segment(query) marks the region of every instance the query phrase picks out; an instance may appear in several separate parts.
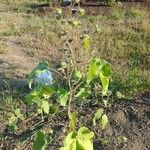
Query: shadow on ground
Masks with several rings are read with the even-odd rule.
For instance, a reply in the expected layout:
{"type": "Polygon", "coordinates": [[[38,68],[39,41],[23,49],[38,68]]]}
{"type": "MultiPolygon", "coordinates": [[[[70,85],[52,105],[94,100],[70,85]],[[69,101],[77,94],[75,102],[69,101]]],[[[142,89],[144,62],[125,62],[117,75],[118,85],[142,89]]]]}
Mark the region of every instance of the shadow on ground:
{"type": "Polygon", "coordinates": [[[13,90],[20,90],[18,91],[23,90],[27,90],[28,88],[28,84],[27,80],[23,79],[16,79],[8,78],[0,76],[0,88],[1,92],[3,90],[5,90],[9,88],[13,90]]]}

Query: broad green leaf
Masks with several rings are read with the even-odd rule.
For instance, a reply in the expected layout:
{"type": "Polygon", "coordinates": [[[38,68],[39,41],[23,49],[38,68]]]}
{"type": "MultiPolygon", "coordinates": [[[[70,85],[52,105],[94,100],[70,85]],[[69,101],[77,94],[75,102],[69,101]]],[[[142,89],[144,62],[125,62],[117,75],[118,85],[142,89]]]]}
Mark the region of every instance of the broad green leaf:
{"type": "Polygon", "coordinates": [[[37,96],[29,95],[26,96],[26,101],[29,105],[36,104],[39,106],[41,106],[42,102],[42,99],[37,96]]]}
{"type": "Polygon", "coordinates": [[[89,65],[89,67],[87,75],[87,83],[92,82],[90,81],[94,79],[93,78],[98,76],[98,75],[101,70],[102,65],[102,61],[99,59],[96,58],[92,59],[89,65]]]}
{"type": "Polygon", "coordinates": [[[59,98],[59,102],[61,106],[66,106],[66,105],[68,101],[69,96],[69,92],[66,90],[62,88],[59,88],[56,94],[57,94],[58,98],[59,98]]]}
{"type": "Polygon", "coordinates": [[[45,135],[43,131],[38,131],[37,134],[36,139],[33,145],[33,150],[45,150],[47,143],[47,141],[45,135]]]}
{"type": "Polygon", "coordinates": [[[31,93],[31,95],[35,96],[39,96],[40,98],[44,96],[42,95],[52,95],[54,92],[52,87],[48,85],[40,85],[36,87],[31,93]]]}
{"type": "Polygon", "coordinates": [[[90,63],[87,75],[87,83],[89,84],[91,81],[96,75],[96,68],[97,70],[96,64],[94,58],[90,63]]]}
{"type": "Polygon", "coordinates": [[[77,135],[77,133],[73,131],[69,133],[65,139],[64,144],[66,144],[70,143],[70,139],[76,139],[77,135]]]}
{"type": "Polygon", "coordinates": [[[62,150],[77,150],[76,141],[76,139],[71,139],[70,142],[71,143],[69,143],[65,146],[62,148],[59,149],[62,150]]]}
{"type": "MultiPolygon", "coordinates": [[[[83,140],[85,141],[83,141],[79,139],[77,139],[76,142],[76,150],[86,150],[86,146],[90,146],[88,144],[88,141],[83,140]],[[85,145],[86,144],[88,145],[85,145]]],[[[90,149],[90,147],[87,148],[90,149]]]]}
{"type": "Polygon", "coordinates": [[[90,36],[87,34],[86,33],[84,40],[84,48],[87,49],[90,47],[90,36]]]}
{"type": "Polygon", "coordinates": [[[111,69],[110,65],[106,62],[104,63],[103,64],[101,69],[103,76],[104,76],[108,78],[109,76],[110,78],[111,73],[111,69]]]}
{"type": "Polygon", "coordinates": [[[96,67],[95,75],[98,76],[99,72],[100,72],[103,65],[104,61],[97,58],[93,59],[94,62],[96,67]]]}
{"type": "Polygon", "coordinates": [[[96,121],[100,120],[100,119],[102,116],[104,112],[104,110],[102,109],[101,109],[97,110],[97,111],[94,115],[94,117],[92,121],[93,121],[93,125],[95,126],[96,125],[96,121]]]}
{"type": "Polygon", "coordinates": [[[15,112],[15,114],[19,119],[24,120],[23,113],[22,115],[20,109],[16,109],[15,112]]]}
{"type": "Polygon", "coordinates": [[[94,137],[94,133],[89,130],[89,129],[85,127],[81,127],[78,131],[78,136],[77,134],[78,138],[86,140],[90,140],[94,137]]]}
{"type": "Polygon", "coordinates": [[[40,107],[42,107],[44,112],[47,114],[49,114],[49,105],[48,101],[43,100],[42,102],[42,106],[40,107]]]}
{"type": "Polygon", "coordinates": [[[107,63],[109,62],[103,61],[102,60],[102,65],[101,69],[99,73],[99,77],[102,84],[102,94],[103,96],[107,95],[108,88],[109,84],[109,80],[111,73],[111,68],[109,64],[107,63]]]}
{"type": "Polygon", "coordinates": [[[80,148],[82,149],[80,150],[88,150],[86,149],[90,150],[93,150],[93,143],[94,133],[89,130],[89,129],[85,127],[81,127],[78,132],[77,139],[78,141],[78,145],[76,145],[80,148]]]}
{"type": "Polygon", "coordinates": [[[53,94],[54,92],[53,88],[47,85],[40,85],[38,86],[26,96],[26,102],[27,100],[28,104],[37,103],[39,106],[41,103],[41,98],[45,96],[45,95],[49,96],[53,94]]]}
{"type": "Polygon", "coordinates": [[[107,61],[103,60],[102,60],[95,58],[96,59],[92,59],[92,61],[90,63],[88,72],[87,77],[87,83],[89,84],[94,77],[99,77],[100,80],[102,85],[102,94],[103,96],[107,95],[108,88],[109,84],[109,80],[111,73],[111,68],[107,61]]]}
{"type": "Polygon", "coordinates": [[[76,140],[77,142],[76,143],[77,147],[76,145],[77,149],[75,150],[93,150],[93,144],[92,140],[86,140],[78,139],[76,140]]]}
{"type": "Polygon", "coordinates": [[[72,131],[73,132],[70,132],[67,136],[64,141],[64,147],[60,148],[60,150],[72,150],[76,147],[75,143],[77,134],[76,133],[72,131]]]}
{"type": "Polygon", "coordinates": [[[88,97],[91,93],[91,91],[85,88],[80,88],[79,91],[75,96],[75,97],[80,98],[84,98],[88,97]]]}
{"type": "Polygon", "coordinates": [[[93,150],[93,141],[94,133],[89,130],[89,129],[85,127],[81,127],[77,133],[75,132],[70,132],[66,138],[65,140],[64,147],[60,148],[60,150],[93,150]]]}
{"type": "Polygon", "coordinates": [[[107,95],[108,88],[109,82],[109,78],[105,77],[100,71],[99,76],[100,80],[102,84],[102,94],[103,96],[107,95]]]}
{"type": "Polygon", "coordinates": [[[69,115],[69,125],[70,131],[73,131],[75,129],[76,123],[76,116],[75,112],[71,113],[69,115]]]}
{"type": "Polygon", "coordinates": [[[55,104],[50,105],[49,109],[49,113],[52,114],[57,113],[59,110],[59,105],[57,103],[55,104]]]}
{"type": "Polygon", "coordinates": [[[62,106],[66,106],[68,99],[69,95],[69,91],[68,93],[66,93],[63,95],[61,95],[60,100],[59,99],[60,102],[61,107],[62,106]]]}
{"type": "Polygon", "coordinates": [[[102,130],[105,129],[108,123],[108,118],[106,114],[103,114],[101,120],[101,124],[102,130]]]}

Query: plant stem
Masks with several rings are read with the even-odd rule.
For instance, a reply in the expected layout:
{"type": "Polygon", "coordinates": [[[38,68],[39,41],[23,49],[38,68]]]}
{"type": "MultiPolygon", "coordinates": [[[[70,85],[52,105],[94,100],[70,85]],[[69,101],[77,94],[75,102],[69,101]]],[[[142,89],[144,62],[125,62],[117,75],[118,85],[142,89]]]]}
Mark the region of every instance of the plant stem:
{"type": "Polygon", "coordinates": [[[70,75],[68,79],[68,83],[70,92],[68,103],[68,116],[70,116],[71,108],[71,103],[73,96],[73,91],[71,81],[72,76],[73,72],[73,70],[72,68],[70,75]]]}
{"type": "Polygon", "coordinates": [[[71,89],[70,93],[68,105],[68,117],[70,117],[71,109],[71,103],[73,95],[73,91],[71,89]]]}

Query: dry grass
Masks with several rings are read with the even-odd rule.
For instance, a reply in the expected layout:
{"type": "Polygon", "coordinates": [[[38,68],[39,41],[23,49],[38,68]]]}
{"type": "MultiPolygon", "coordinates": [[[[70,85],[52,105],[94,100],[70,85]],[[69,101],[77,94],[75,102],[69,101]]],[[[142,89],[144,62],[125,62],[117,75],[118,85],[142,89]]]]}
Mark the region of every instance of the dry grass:
{"type": "MultiPolygon", "coordinates": [[[[35,14],[27,14],[23,12],[13,12],[1,13],[0,18],[1,18],[0,22],[1,24],[0,29],[1,33],[0,34],[4,37],[12,35],[20,35],[21,41],[22,46],[28,48],[35,49],[35,51],[28,54],[34,57],[44,54],[42,55],[50,54],[51,58],[49,58],[51,61],[53,56],[56,62],[65,61],[66,57],[66,52],[61,49],[66,49],[65,36],[63,35],[67,34],[72,41],[72,48],[76,49],[77,53],[77,57],[76,59],[80,58],[80,63],[84,63],[90,60],[90,58],[95,56],[104,59],[108,60],[112,65],[113,69],[112,82],[112,90],[116,91],[120,89],[123,93],[128,95],[128,92],[134,93],[135,91],[144,90],[148,90],[147,82],[149,77],[149,67],[150,31],[150,26],[149,11],[139,7],[133,7],[127,10],[124,8],[118,6],[112,9],[112,13],[108,16],[87,16],[77,19],[82,23],[77,29],[73,29],[67,21],[72,18],[64,18],[63,24],[62,21],[56,19],[56,16],[49,14],[44,16],[40,16],[35,14]],[[85,31],[89,32],[90,39],[91,41],[91,45],[88,51],[85,51],[81,37],[84,36],[85,31]],[[59,49],[63,51],[57,50],[59,49]]],[[[14,2],[17,7],[23,7],[27,9],[26,4],[30,2],[27,0],[22,0],[20,1],[16,0],[14,1],[8,1],[10,6],[14,2]]],[[[37,3],[37,1],[33,1],[33,3],[37,3]]]]}
{"type": "Polygon", "coordinates": [[[22,14],[7,12],[8,13],[4,12],[3,12],[1,13],[0,14],[0,25],[1,23],[0,30],[0,36],[6,36],[15,35],[19,35],[21,31],[21,27],[25,26],[24,25],[25,20],[22,15],[22,14]]]}
{"type": "Polygon", "coordinates": [[[1,41],[0,42],[0,54],[6,54],[8,52],[8,48],[6,43],[1,41]]]}

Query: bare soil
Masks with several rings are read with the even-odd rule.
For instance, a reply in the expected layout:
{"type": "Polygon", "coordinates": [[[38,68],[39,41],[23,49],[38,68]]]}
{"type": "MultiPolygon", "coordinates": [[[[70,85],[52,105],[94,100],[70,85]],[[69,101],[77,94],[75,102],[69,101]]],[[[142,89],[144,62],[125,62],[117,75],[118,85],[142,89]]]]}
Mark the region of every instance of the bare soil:
{"type": "MultiPolygon", "coordinates": [[[[9,50],[8,51],[6,54],[0,54],[0,75],[1,77],[14,78],[21,79],[25,78],[28,73],[34,68],[39,61],[43,60],[47,60],[51,57],[52,53],[50,50],[44,51],[38,49],[38,52],[37,49],[25,46],[22,43],[22,37],[16,36],[10,36],[5,39],[5,42],[9,50]]],[[[51,62],[53,62],[53,58],[54,59],[52,56],[51,62]]]]}
{"type": "MultiPolygon", "coordinates": [[[[135,99],[131,101],[126,101],[128,100],[116,102],[110,100],[111,107],[107,109],[107,115],[109,119],[109,123],[106,129],[102,131],[100,125],[98,124],[93,128],[92,123],[93,114],[102,106],[98,105],[92,105],[90,104],[82,107],[75,104],[72,108],[72,110],[78,112],[77,116],[78,120],[78,124],[76,128],[83,126],[87,126],[90,129],[95,132],[94,149],[97,150],[113,150],[111,149],[118,150],[149,150],[150,148],[149,142],[150,136],[150,104],[149,99],[150,95],[148,92],[140,95],[135,99]],[[108,142],[104,144],[100,141],[105,138],[108,142]],[[123,140],[124,136],[127,140],[123,140]]],[[[14,134],[5,129],[2,135],[6,138],[1,142],[0,146],[2,150],[27,149],[25,150],[31,149],[32,144],[32,136],[35,130],[39,129],[43,127],[46,130],[52,129],[53,133],[52,137],[53,139],[52,143],[48,145],[47,149],[55,150],[60,148],[62,146],[63,140],[68,131],[68,119],[66,113],[59,113],[53,118],[50,117],[50,119],[46,118],[42,122],[39,117],[35,117],[23,122],[18,123],[19,129],[23,131],[14,134]],[[28,141],[26,141],[21,145],[17,143],[22,140],[28,138],[28,141]],[[34,129],[31,128],[34,126],[34,129]]]]}

